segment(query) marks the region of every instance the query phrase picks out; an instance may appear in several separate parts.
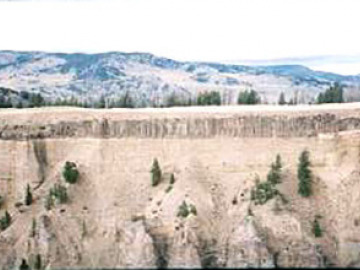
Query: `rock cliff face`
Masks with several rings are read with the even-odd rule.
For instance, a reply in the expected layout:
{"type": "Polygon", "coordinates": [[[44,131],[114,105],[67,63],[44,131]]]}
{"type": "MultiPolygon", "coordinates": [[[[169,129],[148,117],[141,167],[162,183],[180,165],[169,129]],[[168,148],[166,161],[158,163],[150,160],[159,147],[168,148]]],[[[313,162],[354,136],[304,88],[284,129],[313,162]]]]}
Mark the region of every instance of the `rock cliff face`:
{"type": "Polygon", "coordinates": [[[23,110],[7,110],[0,113],[0,195],[4,199],[0,211],[0,219],[8,211],[12,218],[11,225],[0,233],[0,268],[5,269],[18,268],[23,257],[33,267],[41,257],[42,266],[50,268],[73,267],[93,268],[98,267],[206,268],[211,267],[298,267],[351,266],[360,264],[360,216],[358,212],[360,204],[360,104],[279,108],[259,106],[251,107],[194,108],[146,110],[94,110],[59,108],[50,108],[23,110]],[[277,187],[281,194],[262,205],[256,205],[251,199],[251,191],[257,180],[264,181],[277,153],[283,160],[282,181],[277,187]],[[297,195],[297,171],[298,157],[304,149],[309,150],[313,177],[313,195],[307,199],[297,195]],[[54,204],[49,210],[45,207],[49,191],[57,183],[66,187],[69,200],[64,204],[54,204]],[[66,184],[61,173],[66,161],[76,162],[81,177],[76,184],[66,184]],[[163,175],[159,186],[151,186],[150,170],[154,158],[158,159],[163,175]],[[27,183],[31,186],[34,202],[29,206],[23,205],[27,183]],[[315,217],[319,220],[323,233],[322,237],[315,237],[312,230],[315,217]],[[185,216],[177,215],[183,202],[192,210],[185,216]],[[175,183],[170,183],[170,174],[175,175],[175,183]]]}

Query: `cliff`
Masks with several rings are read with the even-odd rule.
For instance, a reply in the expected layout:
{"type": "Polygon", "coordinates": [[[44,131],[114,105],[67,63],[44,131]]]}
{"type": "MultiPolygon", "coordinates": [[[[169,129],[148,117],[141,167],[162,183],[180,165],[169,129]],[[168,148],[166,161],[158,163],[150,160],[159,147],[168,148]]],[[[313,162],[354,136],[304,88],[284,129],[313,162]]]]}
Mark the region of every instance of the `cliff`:
{"type": "Polygon", "coordinates": [[[11,226],[0,232],[0,266],[4,269],[18,268],[22,258],[34,266],[36,255],[40,255],[43,266],[57,268],[65,267],[162,267],[292,267],[355,266],[360,264],[360,235],[359,230],[360,180],[360,103],[338,105],[282,107],[262,106],[153,109],[135,109],[98,110],[67,108],[49,108],[18,110],[9,109],[0,112],[0,193],[4,202],[0,209],[0,218],[7,209],[12,218],[11,226]],[[257,181],[264,181],[277,154],[282,158],[282,182],[277,187],[282,196],[277,196],[262,205],[255,205],[250,193],[257,181]],[[305,149],[309,150],[313,180],[313,194],[308,199],[298,195],[297,165],[300,153],[305,149]],[[66,187],[69,200],[66,204],[56,204],[48,210],[44,206],[50,190],[59,182],[66,187]],[[61,173],[66,161],[76,162],[81,177],[76,184],[66,184],[61,173]],[[152,187],[150,171],[154,158],[158,159],[164,177],[158,186],[152,187]],[[196,207],[196,212],[186,217],[178,216],[179,207],[185,202],[196,207]],[[23,205],[27,183],[31,188],[35,201],[29,206],[23,205]],[[323,233],[322,237],[314,237],[313,220],[318,217],[323,233]],[[173,172],[176,182],[170,185],[170,176],[173,172]]]}

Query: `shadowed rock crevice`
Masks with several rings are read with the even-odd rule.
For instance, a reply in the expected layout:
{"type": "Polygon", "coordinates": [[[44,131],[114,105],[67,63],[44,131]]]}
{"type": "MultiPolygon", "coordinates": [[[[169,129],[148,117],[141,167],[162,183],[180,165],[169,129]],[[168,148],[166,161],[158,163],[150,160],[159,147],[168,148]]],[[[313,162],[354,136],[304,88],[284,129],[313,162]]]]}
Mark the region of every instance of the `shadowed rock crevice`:
{"type": "Polygon", "coordinates": [[[38,164],[38,173],[39,183],[35,188],[35,189],[39,187],[45,180],[46,178],[46,174],[48,163],[47,157],[46,142],[42,140],[34,140],[32,143],[35,157],[38,164]]]}
{"type": "Polygon", "coordinates": [[[151,235],[152,239],[153,239],[154,251],[156,259],[156,264],[157,268],[162,269],[166,269],[168,266],[168,245],[166,237],[162,236],[151,235]]]}
{"type": "Polygon", "coordinates": [[[215,239],[209,240],[199,237],[198,240],[199,241],[198,252],[200,259],[201,263],[201,267],[205,269],[208,269],[221,267],[222,266],[218,264],[218,258],[216,250],[216,241],[215,239]]]}

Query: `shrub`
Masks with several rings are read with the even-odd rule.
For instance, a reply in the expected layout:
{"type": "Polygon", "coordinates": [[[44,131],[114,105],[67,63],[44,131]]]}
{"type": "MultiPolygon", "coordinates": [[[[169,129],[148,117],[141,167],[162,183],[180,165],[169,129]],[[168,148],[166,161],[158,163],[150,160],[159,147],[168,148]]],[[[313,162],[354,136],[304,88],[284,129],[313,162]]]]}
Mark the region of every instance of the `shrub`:
{"type": "Polygon", "coordinates": [[[273,184],[270,182],[266,181],[258,184],[256,186],[251,192],[251,199],[255,201],[255,204],[260,204],[260,205],[264,204],[269,200],[273,198],[274,196],[278,194],[278,192],[275,188],[273,184]]]}
{"type": "Polygon", "coordinates": [[[180,217],[185,218],[191,214],[195,215],[196,217],[197,213],[197,210],[194,204],[187,205],[185,201],[183,201],[183,202],[179,207],[177,216],[180,217]]]}
{"type": "Polygon", "coordinates": [[[190,208],[190,213],[196,216],[197,214],[197,210],[195,206],[196,205],[192,205],[191,203],[190,208]]]}
{"type": "Polygon", "coordinates": [[[62,204],[67,202],[68,200],[67,190],[66,187],[60,184],[55,184],[53,188],[50,191],[50,196],[52,196],[56,199],[58,203],[62,204]]]}
{"type": "Polygon", "coordinates": [[[25,205],[27,205],[28,206],[32,204],[33,200],[33,198],[30,186],[31,185],[27,184],[25,198],[25,205]]]}
{"type": "Polygon", "coordinates": [[[279,154],[276,156],[276,160],[275,162],[271,164],[271,168],[268,174],[267,175],[267,181],[263,182],[260,182],[259,179],[256,179],[256,184],[254,189],[252,189],[251,194],[251,200],[255,201],[255,204],[260,204],[260,205],[264,204],[275,196],[278,195],[282,196],[275,186],[280,183],[281,183],[281,172],[282,164],[280,155],[279,154]]]}
{"type": "Polygon", "coordinates": [[[162,177],[162,173],[157,159],[155,158],[153,162],[151,171],[152,177],[152,186],[157,186],[160,182],[162,177]]]}
{"type": "Polygon", "coordinates": [[[190,213],[190,212],[187,205],[185,201],[183,201],[183,202],[179,207],[177,216],[180,217],[186,218],[190,213]]]}
{"type": "Polygon", "coordinates": [[[172,190],[173,186],[171,185],[169,185],[165,191],[167,193],[168,193],[172,190]]]}
{"type": "Polygon", "coordinates": [[[67,161],[65,164],[63,171],[63,176],[66,182],[73,184],[77,182],[79,176],[79,172],[77,168],[75,163],[67,161]]]}
{"type": "Polygon", "coordinates": [[[309,152],[305,149],[301,154],[299,158],[298,171],[298,192],[301,196],[305,197],[309,197],[312,193],[312,174],[310,168],[309,152]]]}

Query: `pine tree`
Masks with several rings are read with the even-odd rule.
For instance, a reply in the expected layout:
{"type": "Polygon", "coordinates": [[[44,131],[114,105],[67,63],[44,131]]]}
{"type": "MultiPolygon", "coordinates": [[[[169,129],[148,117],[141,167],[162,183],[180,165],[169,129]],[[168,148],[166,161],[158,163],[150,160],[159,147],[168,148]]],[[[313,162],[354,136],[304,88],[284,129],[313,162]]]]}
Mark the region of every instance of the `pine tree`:
{"type": "Polygon", "coordinates": [[[105,97],[103,96],[101,96],[99,100],[98,107],[99,108],[106,108],[106,104],[105,97]]]}
{"type": "Polygon", "coordinates": [[[26,260],[24,259],[23,258],[20,267],[19,265],[19,270],[30,270],[30,268],[26,260]]]}
{"type": "Polygon", "coordinates": [[[285,96],[283,92],[281,92],[281,95],[280,93],[278,104],[281,105],[285,105],[286,103],[285,96]]]}
{"type": "Polygon", "coordinates": [[[160,182],[162,177],[162,173],[157,159],[155,158],[153,162],[151,171],[152,177],[152,186],[157,186],[160,182]]]}
{"type": "Polygon", "coordinates": [[[4,230],[6,229],[10,226],[11,222],[11,217],[7,210],[4,215],[0,220],[0,230],[4,230]]]}
{"type": "Polygon", "coordinates": [[[309,152],[306,150],[301,153],[299,160],[298,169],[298,178],[299,182],[298,187],[298,192],[301,196],[305,197],[309,197],[312,193],[312,174],[310,168],[309,152]]]}
{"type": "Polygon", "coordinates": [[[247,104],[252,105],[256,104],[261,103],[261,100],[258,94],[255,90],[249,90],[251,91],[245,90],[247,91],[240,92],[238,98],[238,104],[247,104]]]}
{"type": "Polygon", "coordinates": [[[30,186],[28,183],[26,189],[25,201],[25,205],[29,206],[30,205],[32,204],[33,200],[33,198],[30,186]]]}
{"type": "Polygon", "coordinates": [[[271,168],[267,176],[267,181],[274,185],[281,183],[281,170],[282,166],[281,162],[281,158],[279,154],[277,154],[275,163],[273,163],[271,164],[271,168]]]}
{"type": "Polygon", "coordinates": [[[322,235],[323,233],[318,220],[316,217],[313,223],[313,230],[314,236],[318,238],[318,237],[322,237],[322,235]]]}

